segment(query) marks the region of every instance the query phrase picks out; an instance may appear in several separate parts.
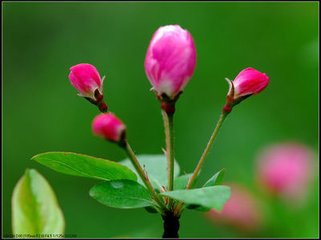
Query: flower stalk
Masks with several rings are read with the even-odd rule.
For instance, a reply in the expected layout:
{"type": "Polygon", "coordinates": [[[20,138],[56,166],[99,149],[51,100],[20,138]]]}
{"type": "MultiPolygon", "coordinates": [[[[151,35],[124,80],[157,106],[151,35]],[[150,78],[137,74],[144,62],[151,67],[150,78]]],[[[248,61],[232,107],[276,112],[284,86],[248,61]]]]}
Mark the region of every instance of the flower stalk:
{"type": "MultiPolygon", "coordinates": [[[[167,166],[167,170],[168,184],[167,188],[168,192],[173,190],[174,182],[174,161],[175,157],[174,150],[174,122],[175,104],[179,97],[182,92],[179,92],[175,97],[174,99],[169,99],[164,93],[162,97],[158,97],[161,103],[162,114],[164,123],[166,150],[167,166]]],[[[173,200],[169,198],[169,204],[168,202],[169,209],[171,209],[173,205],[173,200]]]]}
{"type": "Polygon", "coordinates": [[[168,191],[172,191],[173,190],[174,174],[174,131],[173,114],[169,113],[168,113],[164,110],[162,110],[162,112],[164,123],[165,134],[166,148],[166,152],[168,172],[168,191]]]}
{"type": "Polygon", "coordinates": [[[158,205],[157,211],[161,213],[167,209],[163,201],[157,193],[150,181],[147,174],[141,166],[136,156],[128,142],[126,138],[126,127],[120,119],[110,112],[108,113],[102,113],[96,116],[93,122],[92,127],[94,135],[100,136],[111,142],[117,143],[120,147],[124,149],[145,185],[154,200],[158,205]]]}
{"type": "MultiPolygon", "coordinates": [[[[199,161],[186,187],[186,189],[190,189],[199,173],[207,155],[208,155],[209,151],[213,144],[224,121],[229,112],[224,111],[224,107],[223,110],[218,121],[214,130],[208,142],[206,147],[203,152],[199,161]]],[[[174,211],[174,215],[176,216],[180,216],[180,212],[183,206],[183,203],[179,203],[175,209],[174,211]]]]}
{"type": "Polygon", "coordinates": [[[208,155],[209,151],[213,144],[222,125],[222,124],[226,117],[228,113],[224,112],[222,112],[214,130],[207,144],[206,148],[205,148],[201,157],[186,187],[186,189],[189,189],[192,185],[196,178],[204,162],[207,155],[208,155]]]}
{"type": "Polygon", "coordinates": [[[162,210],[166,209],[166,207],[164,204],[163,200],[161,199],[152,185],[147,175],[144,170],[141,166],[135,154],[126,139],[124,139],[121,144],[121,145],[126,152],[127,154],[134,166],[139,175],[140,176],[155,202],[157,203],[162,210]]]}

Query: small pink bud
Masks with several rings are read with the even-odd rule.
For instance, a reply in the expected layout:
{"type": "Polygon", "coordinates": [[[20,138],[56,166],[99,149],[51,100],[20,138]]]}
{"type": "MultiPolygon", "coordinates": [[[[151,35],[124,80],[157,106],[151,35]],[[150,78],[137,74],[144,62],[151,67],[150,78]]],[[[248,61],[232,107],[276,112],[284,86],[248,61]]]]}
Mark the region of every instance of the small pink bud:
{"type": "Polygon", "coordinates": [[[92,129],[94,134],[102,137],[108,140],[113,142],[117,142],[121,141],[124,136],[125,130],[126,130],[126,126],[117,117],[111,113],[104,113],[97,115],[94,119],[92,125],[92,129]]]}
{"type": "Polygon", "coordinates": [[[234,228],[239,231],[246,233],[257,231],[261,228],[263,220],[263,216],[261,206],[255,196],[244,187],[237,184],[229,184],[231,187],[231,196],[224,206],[223,210],[220,213],[213,209],[206,214],[207,217],[214,222],[224,225],[230,226],[234,228]]]}
{"type": "Polygon", "coordinates": [[[81,96],[92,99],[94,101],[99,101],[102,99],[96,99],[98,98],[102,98],[103,92],[103,87],[102,89],[103,82],[97,70],[93,65],[86,63],[82,63],[71,67],[70,70],[69,78],[71,83],[78,91],[80,96],[81,96]],[[96,90],[98,90],[99,91],[98,96],[96,90]]]}
{"type": "Polygon", "coordinates": [[[223,113],[227,114],[232,111],[232,107],[236,105],[248,97],[256,94],[264,90],[267,86],[269,82],[269,77],[264,73],[258,71],[253,68],[246,68],[239,73],[236,78],[232,81],[226,78],[228,82],[230,87],[226,99],[226,103],[223,109],[223,113]]]}
{"type": "Polygon", "coordinates": [[[233,82],[234,88],[234,97],[235,99],[244,96],[257,94],[266,88],[269,82],[269,77],[264,73],[262,73],[258,71],[253,68],[246,68],[239,73],[233,82]]]}
{"type": "Polygon", "coordinates": [[[257,170],[258,179],[262,186],[271,193],[278,195],[289,200],[303,200],[307,192],[306,192],[312,176],[313,162],[313,152],[305,146],[297,143],[284,143],[282,144],[274,145],[263,150],[258,159],[258,172],[257,170]]]}
{"type": "Polygon", "coordinates": [[[196,65],[196,51],[193,39],[191,35],[188,31],[183,29],[178,25],[168,25],[159,28],[154,34],[148,48],[145,60],[145,71],[147,76],[158,96],[162,96],[162,94],[166,94],[169,99],[174,99],[177,94],[182,91],[192,76],[196,65]]]}

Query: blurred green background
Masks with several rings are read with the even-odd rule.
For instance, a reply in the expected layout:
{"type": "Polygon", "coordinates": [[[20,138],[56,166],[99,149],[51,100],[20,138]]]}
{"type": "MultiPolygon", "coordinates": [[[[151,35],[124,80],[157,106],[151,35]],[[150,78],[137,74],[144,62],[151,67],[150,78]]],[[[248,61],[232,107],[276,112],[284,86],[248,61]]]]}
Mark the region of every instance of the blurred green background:
{"type": "MultiPolygon", "coordinates": [[[[270,78],[270,84],[264,92],[248,99],[235,108],[225,122],[216,142],[205,163],[200,183],[222,168],[226,168],[225,180],[242,184],[255,191],[255,166],[257,153],[266,145],[291,140],[298,141],[309,146],[318,154],[318,7],[318,2],[276,2],[272,3],[200,2],[171,3],[115,2],[24,3],[4,2],[3,7],[3,175],[3,234],[11,233],[10,199],[14,186],[26,168],[35,168],[48,179],[56,193],[65,216],[67,234],[75,234],[79,237],[130,237],[135,236],[160,237],[162,233],[161,216],[149,214],[144,210],[123,210],[107,208],[89,197],[88,191],[97,181],[60,174],[29,160],[34,154],[49,151],[69,151],[83,153],[118,161],[125,158],[125,154],[116,146],[93,136],[91,130],[91,121],[98,112],[94,106],[77,96],[67,77],[71,66],[85,61],[96,66],[101,75],[106,75],[104,92],[111,111],[115,112],[127,125],[129,141],[137,153],[160,153],[164,145],[163,126],[158,102],[149,90],[151,86],[145,75],[143,62],[148,45],[154,31],[161,25],[178,24],[192,32],[197,50],[197,67],[194,75],[177,104],[175,123],[176,157],[185,173],[192,171],[214,127],[224,103],[228,87],[224,77],[232,79],[243,69],[250,66],[266,73],[270,78]]],[[[271,210],[270,214],[284,224],[273,231],[261,232],[254,236],[277,237],[318,237],[318,185],[316,179],[306,206],[287,217],[271,210]]],[[[234,237],[240,235],[231,229],[215,225],[208,221],[201,212],[185,211],[181,220],[180,237],[234,237]]],[[[276,225],[272,218],[271,225],[276,225]]]]}

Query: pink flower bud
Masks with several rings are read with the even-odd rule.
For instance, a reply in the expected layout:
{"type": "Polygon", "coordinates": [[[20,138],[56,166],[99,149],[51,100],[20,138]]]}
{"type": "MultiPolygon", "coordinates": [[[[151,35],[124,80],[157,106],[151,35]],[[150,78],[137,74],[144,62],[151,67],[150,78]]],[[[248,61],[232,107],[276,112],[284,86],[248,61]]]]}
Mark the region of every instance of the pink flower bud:
{"type": "Polygon", "coordinates": [[[94,119],[92,125],[92,129],[94,134],[102,137],[108,140],[113,142],[117,142],[121,141],[124,136],[125,130],[126,130],[126,126],[117,117],[111,113],[104,113],[97,115],[94,119]]]}
{"type": "Polygon", "coordinates": [[[191,35],[188,31],[183,29],[178,25],[168,25],[159,28],[154,34],[147,51],[145,62],[145,72],[154,89],[159,96],[166,94],[170,99],[174,99],[177,94],[182,91],[192,76],[195,68],[196,60],[196,51],[193,39],[191,35]]]}
{"type": "Polygon", "coordinates": [[[257,94],[266,88],[269,82],[269,77],[264,73],[262,73],[258,71],[253,68],[246,68],[239,73],[233,82],[234,88],[234,98],[237,98],[249,95],[257,94]]]}
{"type": "Polygon", "coordinates": [[[94,101],[98,101],[101,99],[96,99],[97,92],[95,95],[95,92],[98,88],[99,94],[97,94],[102,96],[103,92],[102,86],[103,84],[103,80],[100,76],[97,70],[93,65],[85,63],[81,63],[71,67],[70,70],[69,78],[71,83],[78,91],[80,96],[86,97],[91,99],[94,101]]]}
{"type": "Polygon", "coordinates": [[[307,188],[312,176],[313,162],[313,152],[305,146],[297,143],[285,143],[282,144],[270,146],[261,153],[258,159],[258,179],[262,186],[271,193],[284,197],[289,200],[299,200],[299,201],[305,197],[307,188]]]}
{"type": "Polygon", "coordinates": [[[230,226],[234,228],[239,231],[248,233],[249,232],[253,232],[260,229],[263,221],[263,216],[261,206],[256,198],[245,188],[239,185],[235,184],[229,184],[231,187],[231,196],[224,206],[223,210],[220,213],[213,209],[207,213],[206,212],[206,216],[215,223],[230,226]]]}
{"type": "Polygon", "coordinates": [[[267,86],[269,82],[269,77],[264,73],[258,71],[253,68],[246,68],[240,72],[237,76],[234,81],[232,81],[226,78],[230,86],[229,91],[227,95],[225,107],[224,105],[223,109],[223,113],[227,114],[232,111],[233,106],[238,104],[249,96],[254,95],[264,90],[267,86]]]}

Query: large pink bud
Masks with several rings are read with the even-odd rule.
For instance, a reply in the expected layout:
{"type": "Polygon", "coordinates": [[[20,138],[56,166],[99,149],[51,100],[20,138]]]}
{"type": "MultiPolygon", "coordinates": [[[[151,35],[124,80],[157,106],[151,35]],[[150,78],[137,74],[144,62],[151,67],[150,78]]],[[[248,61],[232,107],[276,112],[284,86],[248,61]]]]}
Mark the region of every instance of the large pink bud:
{"type": "Polygon", "coordinates": [[[244,187],[234,183],[229,185],[231,186],[231,196],[224,206],[223,210],[220,212],[218,212],[214,209],[205,214],[208,218],[216,223],[233,227],[237,230],[245,233],[252,232],[260,229],[262,225],[263,220],[263,216],[260,204],[253,194],[248,190],[244,187]]]}
{"type": "Polygon", "coordinates": [[[117,118],[114,114],[110,113],[104,113],[97,115],[94,119],[92,125],[92,129],[94,134],[102,137],[108,140],[113,142],[117,142],[121,141],[124,136],[126,128],[122,121],[117,118]]]}
{"type": "Polygon", "coordinates": [[[166,94],[170,99],[174,99],[177,94],[182,91],[192,76],[196,65],[196,51],[193,39],[191,35],[188,31],[183,29],[178,25],[168,25],[159,28],[154,34],[148,48],[145,60],[145,70],[148,78],[153,86],[153,88],[159,96],[166,94]]]}
{"type": "Polygon", "coordinates": [[[312,176],[313,162],[313,152],[305,146],[297,143],[284,143],[277,145],[273,145],[264,150],[258,158],[258,172],[257,170],[258,179],[262,186],[270,192],[290,200],[299,200],[304,199],[310,181],[312,176]]]}
{"type": "Polygon", "coordinates": [[[71,83],[78,91],[80,96],[86,97],[91,99],[95,102],[97,100],[95,94],[96,90],[98,90],[100,95],[103,95],[103,88],[102,90],[103,81],[100,76],[98,71],[97,70],[93,65],[86,63],[81,63],[71,67],[70,70],[69,78],[71,83]]]}

